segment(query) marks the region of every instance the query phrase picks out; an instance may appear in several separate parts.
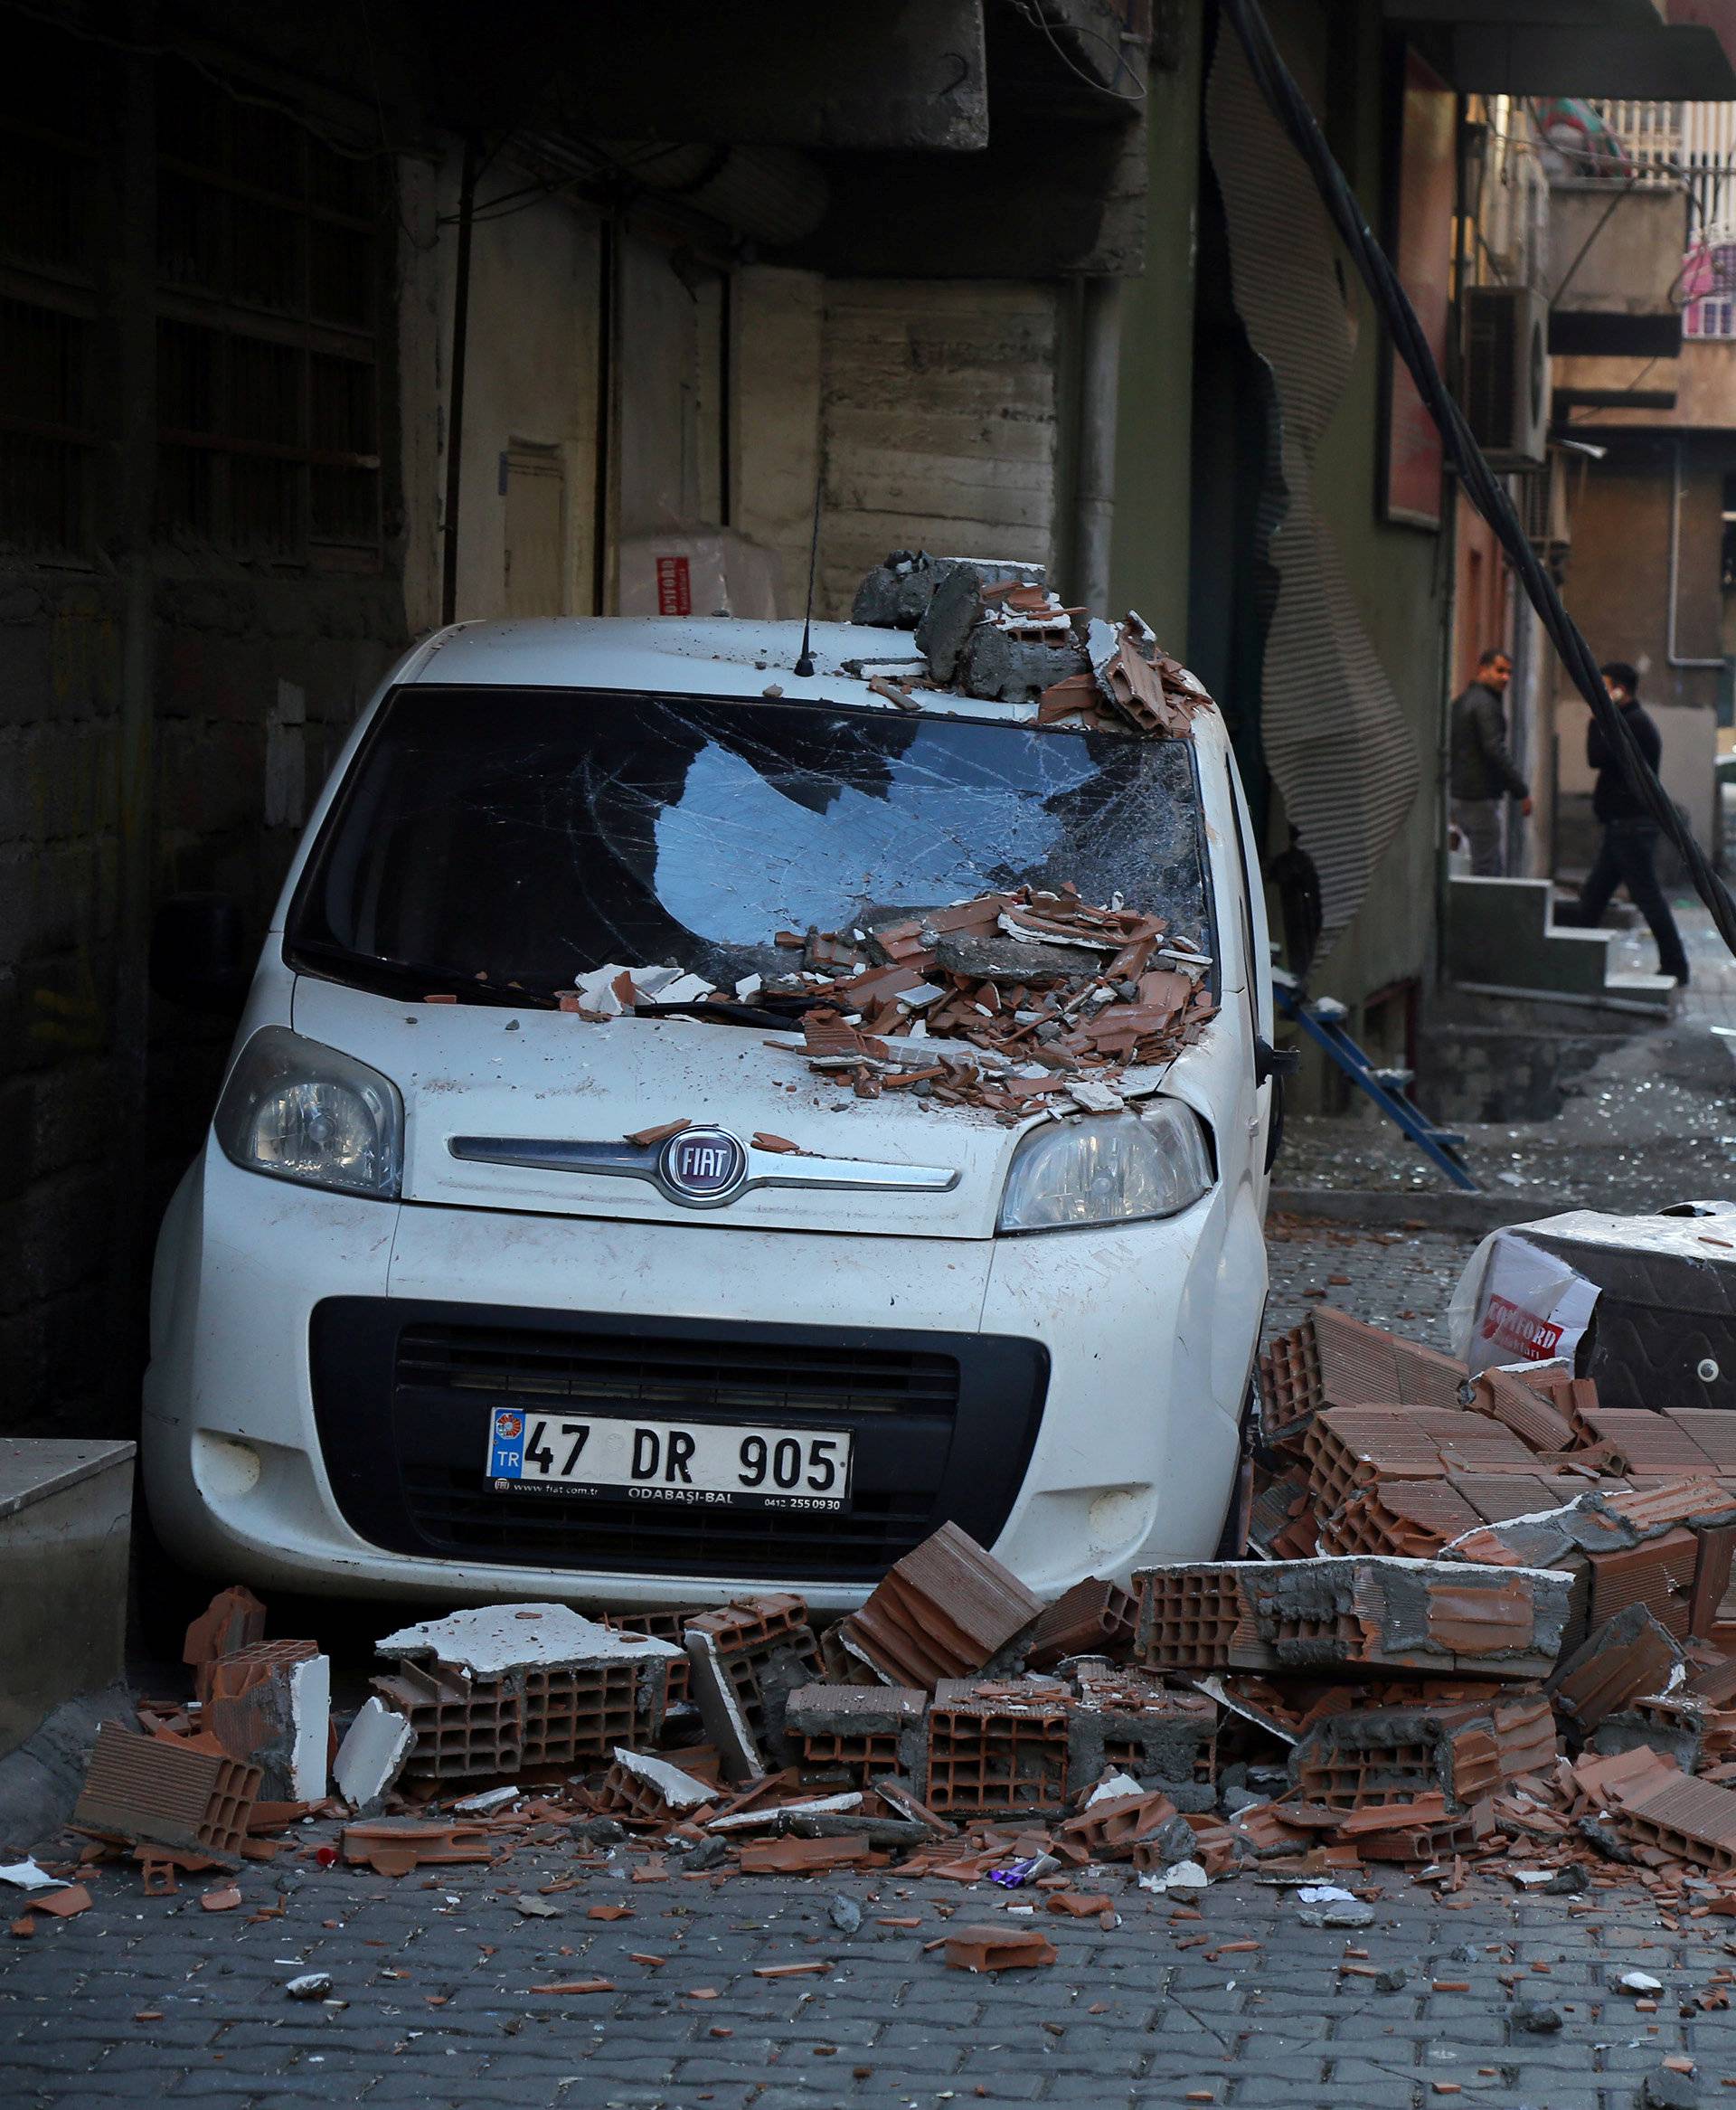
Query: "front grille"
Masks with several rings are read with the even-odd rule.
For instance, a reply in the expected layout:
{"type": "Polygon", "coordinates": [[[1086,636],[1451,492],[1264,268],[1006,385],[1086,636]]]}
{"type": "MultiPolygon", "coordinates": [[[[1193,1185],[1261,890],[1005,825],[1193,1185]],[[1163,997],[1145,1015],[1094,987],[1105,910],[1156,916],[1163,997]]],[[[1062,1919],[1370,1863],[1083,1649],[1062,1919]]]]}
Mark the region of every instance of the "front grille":
{"type": "Polygon", "coordinates": [[[399,1386],[435,1386],[540,1400],[580,1401],[594,1412],[627,1411],[744,1421],[925,1411],[951,1415],[957,1405],[959,1369],[955,1358],[935,1354],[724,1339],[583,1334],[440,1325],[406,1328],[400,1337],[395,1376],[399,1386]]]}
{"type": "Polygon", "coordinates": [[[873,1580],[948,1518],[986,1543],[997,1537],[1022,1481],[1041,1416],[1048,1356],[1037,1343],[991,1337],[566,1315],[368,1299],[332,1299],[315,1309],[310,1339],[316,1420],[342,1513],[360,1534],[389,1550],[480,1563],[695,1577],[750,1575],[778,1581],[873,1580]],[[844,1512],[689,1507],[578,1494],[495,1494],[483,1473],[488,1418],[502,1398],[673,1420],[842,1427],[854,1436],[852,1500],[844,1512]]]}

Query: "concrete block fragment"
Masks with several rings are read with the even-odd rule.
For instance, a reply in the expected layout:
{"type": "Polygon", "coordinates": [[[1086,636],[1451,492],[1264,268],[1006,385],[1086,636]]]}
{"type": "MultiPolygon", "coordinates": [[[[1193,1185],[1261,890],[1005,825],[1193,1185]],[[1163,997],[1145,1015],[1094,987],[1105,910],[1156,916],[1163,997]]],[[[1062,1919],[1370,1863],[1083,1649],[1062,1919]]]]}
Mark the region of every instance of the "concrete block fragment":
{"type": "Polygon", "coordinates": [[[955,679],[971,632],[984,619],[982,589],[988,577],[972,563],[957,562],[939,583],[916,627],[916,644],[928,660],[932,678],[942,685],[950,685],[955,679]]]}
{"type": "Polygon", "coordinates": [[[1108,1767],[1134,1776],[1145,1790],[1162,1790],[1181,1812],[1203,1812],[1215,1803],[1217,1703],[1201,1692],[1176,1690],[1137,1670],[1118,1668],[1101,1659],[1086,1660],[1073,1666],[1075,1701],[1070,1718],[1070,1778],[1076,1785],[1098,1777],[1108,1767]]]}
{"type": "Polygon", "coordinates": [[[1549,1672],[1560,1651],[1571,1587],[1570,1576],[1539,1569],[1483,1569],[1467,1564],[1357,1556],[1305,1561],[1173,1564],[1137,1572],[1141,1610],[1135,1651],[1146,1668],[1166,1670],[1278,1670],[1292,1672],[1341,1668],[1410,1669],[1508,1679],[1533,1679],[1549,1672]]]}
{"type": "Polygon", "coordinates": [[[863,577],[853,601],[850,618],[853,624],[915,630],[945,571],[924,552],[894,551],[863,577]]]}
{"type": "Polygon", "coordinates": [[[953,677],[957,686],[970,696],[989,700],[1033,702],[1056,683],[1090,673],[1089,655],[1076,646],[1018,639],[994,623],[979,623],[967,634],[953,677]]]}
{"type": "Polygon", "coordinates": [[[1498,1694],[1485,1699],[1440,1704],[1382,1707],[1378,1687],[1370,1696],[1376,1704],[1353,1707],[1315,1721],[1291,1752],[1290,1775],[1304,1802],[1330,1809],[1354,1810],[1439,1793],[1449,1813],[1458,1814],[1513,1779],[1552,1766],[1559,1749],[1551,1702],[1542,1694],[1498,1694]]]}
{"type": "Polygon", "coordinates": [[[1683,1651],[1641,1603],[1634,1603],[1598,1629],[1550,1675],[1545,1685],[1558,1712],[1582,1735],[1588,1735],[1606,1718],[1644,1695],[1664,1691],[1683,1651]]]}
{"type": "Polygon", "coordinates": [[[378,1807],[387,1791],[402,1772],[417,1738],[410,1721],[374,1695],[357,1712],[338,1747],[332,1767],[333,1784],[353,1809],[363,1812],[378,1807]]]}
{"type": "Polygon", "coordinates": [[[748,1780],[766,1770],[765,1759],[748,1717],[746,1707],[725,1665],[714,1637],[697,1628],[687,1634],[690,1689],[709,1741],[720,1754],[725,1776],[734,1782],[748,1780]]]}
{"type": "Polygon", "coordinates": [[[466,1609],[439,1619],[397,1630],[377,1642],[377,1652],[385,1657],[429,1659],[477,1678],[499,1677],[511,1670],[531,1668],[588,1667],[618,1661],[668,1663],[679,1654],[674,1644],[644,1633],[613,1628],[584,1617],[556,1603],[495,1604],[466,1609]]]}
{"type": "Polygon", "coordinates": [[[891,1773],[920,1776],[926,1770],[926,1694],[915,1689],[873,1685],[807,1684],[790,1693],[785,1717],[786,1738],[797,1748],[803,1780],[816,1785],[838,1781],[865,1789],[876,1776],[891,1773]]]}
{"type": "Polygon", "coordinates": [[[254,1643],[207,1665],[207,1696],[200,1720],[231,1756],[256,1762],[262,1769],[261,1794],[269,1801],[312,1802],[326,1795],[330,1706],[330,1664],[312,1640],[254,1643]]]}

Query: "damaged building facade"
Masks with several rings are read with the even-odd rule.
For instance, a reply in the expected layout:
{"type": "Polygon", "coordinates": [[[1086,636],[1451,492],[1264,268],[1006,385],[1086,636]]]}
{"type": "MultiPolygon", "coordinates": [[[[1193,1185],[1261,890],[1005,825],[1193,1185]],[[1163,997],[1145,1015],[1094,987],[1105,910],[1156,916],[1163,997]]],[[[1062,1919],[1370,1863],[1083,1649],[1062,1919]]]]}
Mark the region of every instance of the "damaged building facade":
{"type": "MultiPolygon", "coordinates": [[[[1217,9],[1203,0],[897,0],[840,15],[771,5],[669,36],[622,8],[482,16],[461,4],[240,18],[193,0],[136,0],[121,11],[69,3],[9,10],[3,341],[17,384],[0,413],[0,648],[6,666],[0,984],[10,1175],[0,1211],[9,1416],[24,1428],[128,1431],[135,1418],[151,1234],[215,1095],[228,1027],[151,993],[152,920],[167,897],[240,904],[235,962],[244,970],[312,798],[361,705],[404,644],[447,620],[555,614],[800,612],[818,492],[817,611],[843,614],[864,571],[897,548],[1041,563],[1069,602],[1142,614],[1224,705],[1294,956],[1324,924],[1317,987],[1349,1000],[1369,1044],[1401,1055],[1434,966],[1441,804],[1439,755],[1457,580],[1451,506],[1381,336],[1217,9]],[[1320,877],[1317,908],[1286,856],[1293,835],[1320,877]]],[[[1526,12],[1476,0],[1273,0],[1271,22],[1363,202],[1451,350],[1457,257],[1472,253],[1458,157],[1482,99],[1651,79],[1655,93],[1716,93],[1716,38],[1595,0],[1526,12]],[[1569,52],[1593,53],[1598,80],[1556,81],[1569,52]]]]}

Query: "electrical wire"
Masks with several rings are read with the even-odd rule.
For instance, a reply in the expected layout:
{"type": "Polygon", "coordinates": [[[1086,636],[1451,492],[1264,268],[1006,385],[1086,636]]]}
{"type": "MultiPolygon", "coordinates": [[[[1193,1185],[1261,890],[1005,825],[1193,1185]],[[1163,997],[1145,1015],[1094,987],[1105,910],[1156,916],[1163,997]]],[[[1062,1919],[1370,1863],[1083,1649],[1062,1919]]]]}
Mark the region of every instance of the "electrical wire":
{"type": "Polygon", "coordinates": [[[305,110],[289,102],[243,89],[233,80],[181,45],[137,40],[95,29],[70,16],[30,4],[30,0],[0,0],[0,5],[36,23],[86,42],[137,56],[176,58],[239,105],[264,109],[286,119],[341,157],[359,161],[375,160],[396,151],[388,146],[372,147],[337,137],[312,121],[305,110]]]}
{"type": "Polygon", "coordinates": [[[1345,244],[1441,436],[1444,450],[1467,496],[1497,538],[1569,675],[1613,747],[1628,786],[1679,853],[1727,948],[1736,956],[1736,905],[1640,750],[1624,714],[1607,693],[1590,645],[1564,605],[1527,537],[1508,494],[1484,456],[1460,408],[1448,391],[1409,298],[1374,236],[1307,103],[1284,63],[1257,0],[1222,0],[1262,95],[1308,170],[1332,223],[1345,244]]]}
{"type": "MultiPolygon", "coordinates": [[[[1146,101],[1148,90],[1142,84],[1130,92],[1123,91],[1084,70],[1062,46],[1039,0],[1013,0],[1013,5],[1022,17],[1041,30],[1067,69],[1093,90],[1130,104],[1146,101]]],[[[1105,46],[1115,62],[1115,76],[1127,70],[1124,53],[1109,38],[1082,24],[1070,24],[1074,32],[1105,46]]]]}

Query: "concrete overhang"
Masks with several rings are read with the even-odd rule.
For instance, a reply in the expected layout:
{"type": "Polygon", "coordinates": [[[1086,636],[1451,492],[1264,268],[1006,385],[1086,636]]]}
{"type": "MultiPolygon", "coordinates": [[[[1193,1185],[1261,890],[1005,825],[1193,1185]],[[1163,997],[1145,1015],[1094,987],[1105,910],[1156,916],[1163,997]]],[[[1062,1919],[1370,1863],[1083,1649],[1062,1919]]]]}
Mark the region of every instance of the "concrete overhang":
{"type": "Polygon", "coordinates": [[[1448,79],[1464,92],[1554,97],[1620,97],[1632,99],[1736,100],[1736,6],[1722,0],[1383,0],[1386,20],[1412,30],[1448,79]]]}
{"type": "Polygon", "coordinates": [[[1606,179],[1567,179],[1552,182],[1545,275],[1551,299],[1549,350],[1556,355],[1675,359],[1681,346],[1681,321],[1677,299],[1682,260],[1688,241],[1688,203],[1685,189],[1675,185],[1635,185],[1606,179]]]}

